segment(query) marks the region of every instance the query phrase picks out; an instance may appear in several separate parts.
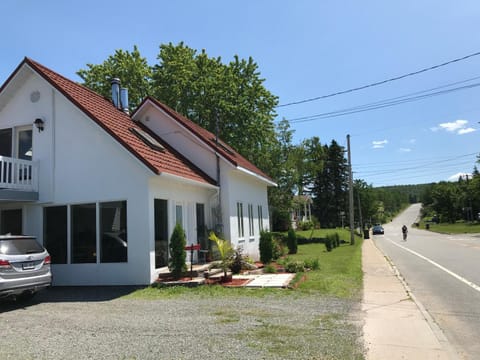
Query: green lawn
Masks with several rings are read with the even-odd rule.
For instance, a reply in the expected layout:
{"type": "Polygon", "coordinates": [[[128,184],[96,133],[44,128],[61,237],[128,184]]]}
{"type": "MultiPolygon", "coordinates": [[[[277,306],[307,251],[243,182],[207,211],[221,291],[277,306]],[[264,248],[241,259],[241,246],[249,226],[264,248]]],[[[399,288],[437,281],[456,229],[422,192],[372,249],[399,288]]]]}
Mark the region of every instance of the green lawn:
{"type": "Polygon", "coordinates": [[[315,244],[299,245],[297,254],[293,255],[289,255],[290,259],[303,261],[307,259],[319,258],[320,269],[305,273],[306,280],[298,284],[298,290],[305,292],[318,292],[325,295],[329,295],[344,298],[354,298],[360,296],[360,291],[362,287],[363,275],[361,264],[361,250],[362,240],[359,236],[355,238],[355,245],[349,245],[350,233],[345,230],[316,230],[313,237],[325,237],[327,233],[338,232],[341,239],[347,242],[329,252],[327,252],[324,244],[315,244]]]}
{"type": "MultiPolygon", "coordinates": [[[[471,223],[459,222],[454,224],[444,223],[437,224],[433,223],[429,223],[429,230],[434,232],[443,233],[453,234],[472,233],[480,233],[480,223],[471,223]]],[[[426,223],[420,223],[420,228],[425,229],[426,223]]]]}

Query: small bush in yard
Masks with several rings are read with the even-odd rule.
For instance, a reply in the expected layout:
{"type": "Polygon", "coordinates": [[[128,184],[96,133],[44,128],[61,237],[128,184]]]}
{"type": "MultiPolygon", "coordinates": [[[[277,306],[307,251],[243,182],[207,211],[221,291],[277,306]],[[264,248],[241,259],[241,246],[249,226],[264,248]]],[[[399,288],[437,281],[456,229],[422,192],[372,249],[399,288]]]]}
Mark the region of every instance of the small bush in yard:
{"type": "Polygon", "coordinates": [[[172,275],[176,279],[178,279],[183,275],[181,274],[187,270],[186,263],[186,253],[184,249],[186,245],[186,240],[184,231],[180,224],[176,224],[170,239],[170,257],[168,267],[172,275]]]}
{"type": "Polygon", "coordinates": [[[340,235],[337,233],[335,233],[334,236],[336,246],[334,247],[339,247],[340,245],[340,235]]]}
{"type": "Polygon", "coordinates": [[[243,253],[242,254],[243,249],[240,247],[238,247],[234,250],[231,261],[229,265],[230,269],[231,270],[233,274],[238,274],[241,272],[243,265],[244,260],[243,253]]]}
{"type": "Polygon", "coordinates": [[[260,259],[263,264],[267,264],[270,263],[273,257],[273,237],[271,233],[270,232],[262,231],[260,235],[259,252],[260,250],[260,259]]]}
{"type": "Polygon", "coordinates": [[[301,261],[293,261],[285,264],[285,271],[289,273],[294,273],[301,272],[305,271],[304,263],[301,261]]]}
{"type": "Polygon", "coordinates": [[[276,267],[274,265],[270,264],[269,264],[265,266],[263,271],[265,272],[263,273],[276,273],[277,271],[276,267]]]}
{"type": "Polygon", "coordinates": [[[333,247],[333,239],[331,235],[329,234],[328,234],[325,240],[325,245],[326,249],[328,252],[332,251],[333,247]]]}
{"type": "Polygon", "coordinates": [[[318,270],[320,266],[319,263],[319,259],[317,258],[313,258],[315,259],[308,259],[304,260],[304,267],[309,269],[312,270],[318,270]]]}
{"type": "Polygon", "coordinates": [[[286,251],[287,252],[283,244],[280,239],[274,238],[273,237],[273,241],[272,258],[274,260],[276,260],[285,255],[286,255],[286,251]]]}
{"type": "Polygon", "coordinates": [[[288,231],[287,241],[287,245],[289,250],[289,254],[296,254],[298,249],[297,243],[297,239],[295,231],[291,228],[288,231]]]}

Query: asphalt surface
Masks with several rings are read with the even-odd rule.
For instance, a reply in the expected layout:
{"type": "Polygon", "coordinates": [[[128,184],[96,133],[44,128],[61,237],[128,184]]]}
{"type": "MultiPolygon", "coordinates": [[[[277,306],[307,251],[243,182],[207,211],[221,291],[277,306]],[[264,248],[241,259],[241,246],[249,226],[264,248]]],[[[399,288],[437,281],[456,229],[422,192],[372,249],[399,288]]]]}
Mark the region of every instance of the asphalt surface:
{"type": "Polygon", "coordinates": [[[410,227],[415,221],[419,213],[420,203],[412,206],[404,213],[390,223],[384,225],[385,235],[375,235],[373,239],[382,252],[391,259],[412,291],[444,333],[462,359],[480,359],[480,292],[480,235],[444,235],[410,227]],[[401,228],[402,224],[409,226],[409,231],[407,241],[402,241],[401,228]]]}

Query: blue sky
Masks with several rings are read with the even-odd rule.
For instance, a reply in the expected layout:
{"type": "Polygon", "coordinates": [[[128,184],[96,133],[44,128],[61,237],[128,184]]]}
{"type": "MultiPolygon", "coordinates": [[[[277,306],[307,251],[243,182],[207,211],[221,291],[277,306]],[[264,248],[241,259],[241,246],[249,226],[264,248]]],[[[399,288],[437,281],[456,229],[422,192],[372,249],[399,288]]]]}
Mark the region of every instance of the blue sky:
{"type": "MultiPolygon", "coordinates": [[[[0,83],[4,82],[26,55],[73,80],[80,81],[75,72],[90,63],[101,63],[117,49],[131,50],[135,44],[151,65],[155,64],[160,44],[181,41],[195,49],[205,49],[209,56],[221,56],[226,63],[236,54],[243,58],[250,56],[258,63],[266,87],[284,104],[322,96],[392,78],[453,60],[480,51],[480,4],[475,0],[450,1],[416,0],[391,1],[263,0],[226,1],[222,0],[138,1],[118,1],[2,0],[0,4],[0,25],[2,36],[0,51],[0,83]]],[[[480,151],[480,77],[480,56],[473,57],[382,85],[306,103],[277,108],[278,118],[288,118],[295,133],[295,142],[317,135],[324,144],[334,139],[345,147],[347,134],[351,135],[352,164],[355,177],[375,186],[435,182],[471,172],[480,151]],[[347,115],[321,118],[312,116],[361,106],[407,95],[411,97],[426,96],[420,99],[369,111],[355,112],[347,115]],[[453,90],[436,97],[430,93],[444,90],[453,90]]]]}

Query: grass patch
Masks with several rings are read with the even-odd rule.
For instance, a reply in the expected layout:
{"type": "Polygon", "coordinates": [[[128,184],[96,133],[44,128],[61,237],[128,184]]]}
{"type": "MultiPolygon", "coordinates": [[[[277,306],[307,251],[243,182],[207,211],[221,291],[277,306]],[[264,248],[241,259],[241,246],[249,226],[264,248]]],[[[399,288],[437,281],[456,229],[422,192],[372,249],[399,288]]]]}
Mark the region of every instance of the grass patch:
{"type": "MultiPolygon", "coordinates": [[[[429,230],[434,232],[451,234],[474,233],[480,233],[480,223],[471,223],[459,222],[454,224],[444,223],[437,224],[433,223],[429,223],[429,230]]],[[[421,229],[425,229],[427,223],[423,222],[420,225],[421,229]]]]}
{"type": "Polygon", "coordinates": [[[265,350],[274,358],[289,359],[299,358],[306,359],[363,359],[362,353],[358,351],[358,345],[356,341],[355,330],[352,325],[345,325],[344,320],[344,315],[336,314],[325,314],[308,323],[288,324],[279,324],[272,323],[266,320],[261,320],[259,324],[255,329],[248,332],[239,334],[239,336],[248,346],[265,350]]]}
{"type": "Polygon", "coordinates": [[[201,285],[193,288],[178,286],[167,287],[161,288],[150,286],[137,290],[123,297],[129,299],[146,300],[169,299],[179,297],[179,298],[200,299],[215,297],[219,297],[232,298],[244,296],[255,297],[261,298],[276,293],[282,293],[282,289],[267,288],[262,291],[257,291],[256,289],[234,288],[228,288],[218,285],[213,285],[205,286],[201,285]]]}
{"type": "Polygon", "coordinates": [[[300,245],[298,253],[290,256],[293,260],[303,261],[313,257],[319,259],[320,267],[318,270],[313,270],[306,273],[307,277],[306,281],[300,282],[297,288],[301,291],[308,292],[314,291],[326,295],[334,296],[342,298],[354,298],[358,296],[362,287],[363,275],[361,264],[361,251],[362,239],[357,238],[354,245],[344,244],[330,252],[326,252],[324,244],[316,244],[300,245]]]}

